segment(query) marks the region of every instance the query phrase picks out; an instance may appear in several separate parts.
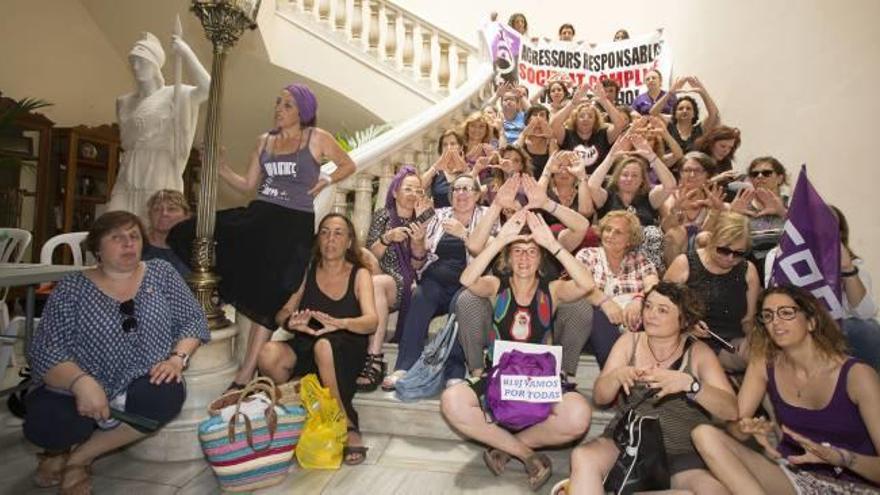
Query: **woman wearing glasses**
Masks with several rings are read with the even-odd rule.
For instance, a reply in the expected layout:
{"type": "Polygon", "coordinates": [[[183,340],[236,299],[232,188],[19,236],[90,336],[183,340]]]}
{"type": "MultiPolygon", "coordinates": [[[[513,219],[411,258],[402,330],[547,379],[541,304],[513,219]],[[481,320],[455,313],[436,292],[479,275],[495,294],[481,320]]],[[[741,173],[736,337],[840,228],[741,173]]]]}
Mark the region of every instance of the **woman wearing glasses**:
{"type": "Polygon", "coordinates": [[[421,180],[412,166],[404,166],[394,177],[386,195],[384,207],[374,212],[368,232],[365,246],[378,260],[382,272],[373,276],[374,295],[378,320],[377,330],[370,337],[367,359],[360,377],[357,381],[359,390],[374,391],[385,378],[386,365],[382,351],[389,313],[398,310],[397,337],[401,334],[411,298],[411,288],[416,278],[416,273],[426,260],[424,225],[433,213],[429,200],[424,195],[421,180]]]}
{"type": "MultiPolygon", "coordinates": [[[[479,182],[471,176],[463,175],[452,181],[449,197],[451,207],[437,209],[435,215],[426,226],[426,238],[425,243],[427,258],[419,273],[419,282],[413,294],[399,341],[399,351],[394,371],[382,386],[389,388],[415,364],[423,350],[430,322],[433,317],[447,313],[454,295],[461,287],[459,278],[463,270],[479,252],[468,246],[471,234],[489,207],[477,206],[480,195],[479,182]]],[[[498,231],[497,220],[492,231],[498,231]]]]}
{"type": "Polygon", "coordinates": [[[748,181],[752,187],[746,187],[739,190],[730,205],[731,210],[749,217],[749,225],[752,242],[752,254],[750,260],[755,264],[763,278],[764,262],[768,252],[776,246],[782,233],[787,213],[788,197],[782,194],[781,187],[788,183],[785,167],[773,156],[755,158],[748,167],[748,181]]]}
{"type": "MultiPolygon", "coordinates": [[[[489,349],[491,355],[494,339],[538,344],[546,342],[551,330],[553,316],[560,303],[578,300],[587,296],[595,300],[598,295],[588,269],[574,258],[559,242],[541,217],[524,208],[509,218],[493,241],[489,243],[461,274],[460,282],[478,297],[495,299],[493,324],[486,333],[492,332],[489,349]],[[538,273],[543,260],[550,256],[560,261],[570,276],[570,280],[549,280],[538,273]],[[483,275],[497,255],[503,276],[483,275]],[[521,233],[527,225],[529,235],[521,233]]],[[[460,434],[488,445],[483,458],[491,472],[497,476],[503,472],[511,458],[517,458],[525,467],[530,488],[537,491],[552,475],[552,465],[548,456],[536,452],[538,448],[565,445],[578,439],[588,430],[591,416],[590,406],[583,396],[573,391],[563,393],[561,401],[555,404],[549,416],[541,422],[514,433],[487,419],[482,407],[488,380],[484,377],[474,383],[461,383],[447,388],[441,398],[441,414],[460,434]]],[[[480,343],[467,337],[469,332],[459,333],[459,340],[466,349],[480,343]]]]}
{"type": "Polygon", "coordinates": [[[688,251],[675,259],[664,275],[664,281],[684,283],[701,295],[706,305],[705,318],[694,329],[694,334],[701,338],[717,353],[722,364],[726,370],[739,371],[745,369],[747,350],[745,338],[750,332],[761,287],[757,271],[753,264],[744,259],[750,247],[750,239],[747,218],[737,213],[727,212],[720,214],[717,220],[709,230],[709,239],[706,247],[688,251]]]}
{"type": "Polygon", "coordinates": [[[739,420],[728,429],[737,439],[710,425],[700,425],[692,434],[694,444],[714,475],[735,493],[811,494],[875,494],[880,487],[880,414],[880,378],[871,367],[846,354],[846,344],[840,329],[811,293],[796,287],[782,286],[769,289],[760,297],[756,328],[751,340],[751,358],[738,399],[739,420]],[[769,396],[776,414],[776,424],[753,416],[766,392],[769,396]],[[764,449],[764,455],[740,443],[752,436],[764,449]],[[769,440],[770,436],[780,437],[781,441],[775,446],[769,440]]]}
{"type": "Polygon", "coordinates": [[[182,373],[199,344],[210,340],[206,319],[197,301],[174,268],[163,260],[140,261],[146,231],[137,215],[123,211],[112,211],[101,216],[93,224],[85,242],[98,261],[97,267],[65,277],[53,291],[48,301],[30,349],[29,357],[36,389],[26,396],[25,437],[46,451],[38,455],[39,463],[33,482],[42,487],[61,485],[61,493],[91,493],[89,467],[96,457],[139,440],[157,428],[118,422],[111,418],[111,412],[125,412],[165,425],[179,413],[186,395],[182,373]]]}

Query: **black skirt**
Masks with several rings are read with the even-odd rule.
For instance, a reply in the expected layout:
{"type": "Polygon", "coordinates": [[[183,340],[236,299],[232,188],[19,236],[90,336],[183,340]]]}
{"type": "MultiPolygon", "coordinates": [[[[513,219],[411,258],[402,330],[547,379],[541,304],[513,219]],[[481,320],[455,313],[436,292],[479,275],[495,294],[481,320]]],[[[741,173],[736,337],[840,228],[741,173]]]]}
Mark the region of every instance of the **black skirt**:
{"type": "MultiPolygon", "coordinates": [[[[314,213],[289,209],[256,199],[247,206],[217,212],[214,239],[216,243],[216,266],[213,271],[220,276],[219,293],[223,301],[232,305],[251,320],[273,331],[276,329],[275,315],[302,283],[305,270],[311,256],[315,226],[314,213]]],[[[179,257],[190,262],[192,241],[195,237],[196,219],[192,218],[175,226],[169,234],[168,243],[179,257]]]]}

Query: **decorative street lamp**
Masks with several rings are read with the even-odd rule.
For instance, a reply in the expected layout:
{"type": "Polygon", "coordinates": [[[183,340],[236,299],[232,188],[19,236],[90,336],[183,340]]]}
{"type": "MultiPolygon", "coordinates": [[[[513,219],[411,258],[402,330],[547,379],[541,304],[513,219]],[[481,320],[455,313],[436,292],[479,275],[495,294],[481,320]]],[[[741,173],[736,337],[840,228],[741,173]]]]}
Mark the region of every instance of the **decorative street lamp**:
{"type": "Polygon", "coordinates": [[[217,161],[219,151],[220,117],[223,87],[223,73],[226,54],[235,44],[246,29],[255,29],[261,0],[193,0],[191,9],[199,19],[213,47],[213,59],[206,121],[204,162],[200,172],[200,188],[197,209],[196,236],[192,248],[192,263],[194,269],[188,281],[207,316],[211,330],[222,328],[231,324],[213,298],[220,279],[212,270],[215,264],[214,236],[218,174],[217,161]]]}

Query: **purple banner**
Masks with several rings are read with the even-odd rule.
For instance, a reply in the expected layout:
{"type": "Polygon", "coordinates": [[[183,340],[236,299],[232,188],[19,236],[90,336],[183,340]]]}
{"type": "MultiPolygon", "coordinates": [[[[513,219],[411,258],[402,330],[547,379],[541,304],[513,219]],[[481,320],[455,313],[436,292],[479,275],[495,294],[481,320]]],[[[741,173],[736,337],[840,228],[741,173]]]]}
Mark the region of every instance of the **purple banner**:
{"type": "Polygon", "coordinates": [[[790,203],[788,218],[784,227],[785,231],[780,241],[780,252],[776,258],[772,273],[771,285],[781,285],[788,284],[801,287],[811,291],[816,297],[824,302],[832,316],[836,319],[844,318],[844,313],[840,300],[840,237],[838,221],[832,211],[813,187],[808,179],[805,164],[801,170],[790,203]]]}

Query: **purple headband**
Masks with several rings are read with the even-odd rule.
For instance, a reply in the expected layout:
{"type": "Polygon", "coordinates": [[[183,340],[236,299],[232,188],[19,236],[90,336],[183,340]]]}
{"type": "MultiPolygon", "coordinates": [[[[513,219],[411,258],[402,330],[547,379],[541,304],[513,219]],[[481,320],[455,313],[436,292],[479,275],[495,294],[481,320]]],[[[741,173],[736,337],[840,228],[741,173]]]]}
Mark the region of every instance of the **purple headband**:
{"type": "Polygon", "coordinates": [[[302,84],[292,84],[285,87],[284,89],[289,92],[297,103],[298,111],[301,125],[311,125],[315,120],[317,108],[317,101],[315,96],[307,86],[302,84]]]}

